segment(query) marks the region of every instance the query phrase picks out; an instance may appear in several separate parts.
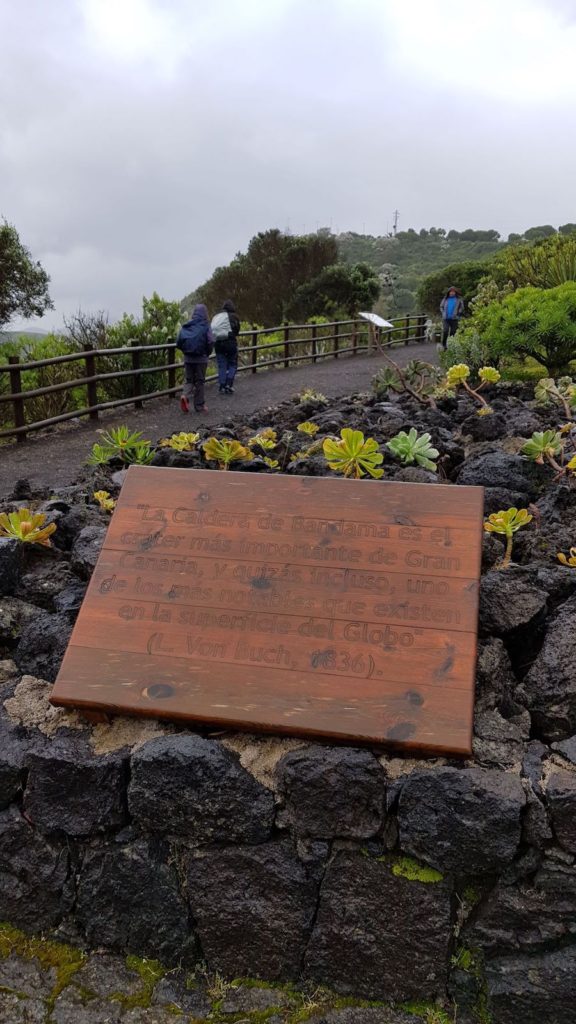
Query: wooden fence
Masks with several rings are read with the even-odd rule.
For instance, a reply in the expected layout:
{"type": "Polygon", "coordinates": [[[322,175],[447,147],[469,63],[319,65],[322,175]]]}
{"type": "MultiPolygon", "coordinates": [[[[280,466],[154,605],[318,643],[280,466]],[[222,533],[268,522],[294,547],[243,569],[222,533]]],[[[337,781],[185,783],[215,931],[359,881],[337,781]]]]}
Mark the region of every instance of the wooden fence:
{"type": "MultiPolygon", "coordinates": [[[[172,399],[180,389],[176,374],[183,369],[180,354],[173,343],[167,344],[94,349],[88,345],[81,351],[42,360],[22,362],[18,356],[11,356],[0,370],[0,438],[15,437],[19,443],[25,441],[28,433],[79,417],[97,420],[101,411],[130,405],[141,409],[145,401],[166,396],[172,399]],[[79,407],[39,419],[27,416],[31,403],[39,399],[73,391],[78,395],[78,388],[83,396],[79,407]],[[71,368],[71,378],[31,389],[23,386],[23,373],[50,368],[60,368],[67,363],[71,368]],[[99,401],[99,389],[127,379],[129,394],[112,400],[99,401]],[[145,391],[145,377],[150,374],[162,375],[167,386],[145,391]],[[148,352],[156,357],[164,352],[166,361],[158,365],[144,365],[148,352]],[[98,369],[113,359],[127,364],[125,369],[115,368],[107,372],[98,369]]],[[[375,340],[365,320],[349,320],[330,323],[291,325],[242,332],[239,336],[239,372],[255,373],[277,367],[285,368],[303,362],[315,363],[322,359],[352,356],[371,350],[375,340]]],[[[389,348],[425,341],[425,315],[417,314],[394,319],[392,328],[379,330],[377,334],[378,345],[389,348]]],[[[216,372],[207,375],[207,380],[215,380],[216,372]]]]}

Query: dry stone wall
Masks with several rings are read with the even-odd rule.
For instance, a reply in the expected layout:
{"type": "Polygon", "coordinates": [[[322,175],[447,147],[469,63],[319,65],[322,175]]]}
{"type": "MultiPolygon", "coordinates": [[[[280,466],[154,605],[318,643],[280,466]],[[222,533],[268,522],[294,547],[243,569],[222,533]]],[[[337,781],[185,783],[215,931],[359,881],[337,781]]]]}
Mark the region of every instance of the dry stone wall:
{"type": "Polygon", "coordinates": [[[576,512],[575,490],[543,480],[536,469],[502,448],[476,444],[468,455],[443,423],[434,442],[453,454],[453,481],[486,485],[487,510],[508,505],[513,492],[536,505],[541,517],[537,533],[517,537],[516,564],[504,573],[493,568],[502,548],[493,538],[486,539],[481,590],[474,751],[470,761],[417,760],[381,750],[189,729],[170,724],[117,718],[110,724],[88,725],[79,715],[50,707],[47,699],[105,531],[105,519],[89,502],[93,481],[50,495],[28,495],[58,522],[58,548],[24,553],[13,541],[0,541],[0,738],[0,919],[30,934],[46,933],[84,948],[156,959],[169,966],[188,968],[202,962],[220,975],[326,986],[342,996],[405,1005],[439,1002],[461,1024],[567,1024],[576,996],[576,571],[556,564],[550,553],[568,547],[576,512]]]}

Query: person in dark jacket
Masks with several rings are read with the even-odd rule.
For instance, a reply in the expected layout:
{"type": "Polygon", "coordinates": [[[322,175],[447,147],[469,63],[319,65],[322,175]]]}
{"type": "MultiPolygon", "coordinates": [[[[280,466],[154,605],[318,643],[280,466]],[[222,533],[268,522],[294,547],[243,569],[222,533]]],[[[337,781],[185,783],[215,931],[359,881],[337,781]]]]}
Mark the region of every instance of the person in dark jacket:
{"type": "Polygon", "coordinates": [[[460,319],[464,313],[464,304],[460,294],[455,287],[451,287],[447,292],[441,302],[440,307],[442,318],[442,339],[441,346],[446,351],[448,338],[456,333],[460,319]]]}
{"type": "Polygon", "coordinates": [[[218,370],[219,392],[226,394],[234,394],[234,381],[237,369],[238,355],[238,347],[237,338],[240,331],[240,323],[232,300],[226,300],[223,304],[221,311],[213,317],[211,327],[215,341],[215,348],[218,370]]]}
{"type": "Polygon", "coordinates": [[[207,307],[203,304],[197,304],[194,309],[191,319],[184,324],[180,330],[176,344],[184,355],[185,381],[180,402],[182,411],[186,413],[190,412],[190,401],[193,401],[195,412],[207,412],[204,396],[205,380],[208,360],[213,348],[214,340],[210,326],[207,307]]]}

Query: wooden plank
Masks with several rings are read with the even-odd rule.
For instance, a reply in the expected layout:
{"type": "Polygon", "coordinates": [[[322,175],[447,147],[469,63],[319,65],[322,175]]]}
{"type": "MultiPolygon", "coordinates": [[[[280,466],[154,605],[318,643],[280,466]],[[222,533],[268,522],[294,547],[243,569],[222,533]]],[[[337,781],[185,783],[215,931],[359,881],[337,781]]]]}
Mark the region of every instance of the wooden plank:
{"type": "Polygon", "coordinates": [[[320,478],[265,476],[131,466],[50,700],[56,705],[211,723],[224,726],[390,744],[413,750],[467,754],[471,748],[483,489],[320,478]]]}

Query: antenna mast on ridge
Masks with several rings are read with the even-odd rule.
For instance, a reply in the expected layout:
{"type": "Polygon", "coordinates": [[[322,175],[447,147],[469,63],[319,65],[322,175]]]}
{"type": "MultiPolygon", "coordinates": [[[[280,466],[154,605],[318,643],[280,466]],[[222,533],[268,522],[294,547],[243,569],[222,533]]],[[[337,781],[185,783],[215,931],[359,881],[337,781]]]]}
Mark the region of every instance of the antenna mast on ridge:
{"type": "Polygon", "coordinates": [[[398,221],[399,216],[399,212],[397,209],[394,212],[393,231],[394,237],[397,233],[398,221]]]}

